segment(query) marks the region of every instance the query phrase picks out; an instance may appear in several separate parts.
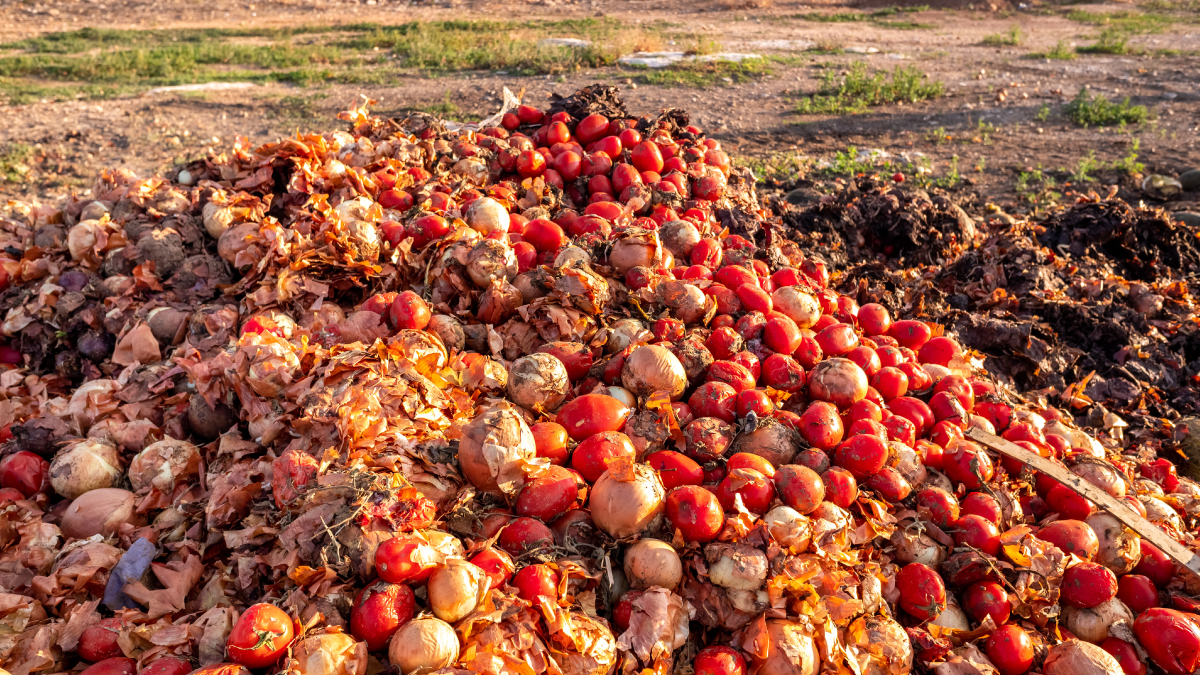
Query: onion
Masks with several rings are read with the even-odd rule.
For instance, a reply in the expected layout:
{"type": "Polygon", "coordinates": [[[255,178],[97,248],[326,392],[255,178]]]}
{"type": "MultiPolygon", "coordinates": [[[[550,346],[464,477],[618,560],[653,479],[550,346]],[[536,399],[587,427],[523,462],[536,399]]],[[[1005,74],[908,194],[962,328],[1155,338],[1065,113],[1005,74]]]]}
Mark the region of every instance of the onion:
{"type": "Polygon", "coordinates": [[[554,267],[557,268],[565,267],[577,263],[590,264],[592,258],[585,250],[573,245],[564,248],[559,252],[554,261],[554,267]]]}
{"type": "Polygon", "coordinates": [[[605,352],[609,354],[615,354],[636,343],[650,341],[653,337],[651,333],[645,329],[641,321],[634,319],[622,319],[609,326],[607,340],[605,344],[605,352]]]}
{"type": "Polygon", "coordinates": [[[297,675],[366,675],[368,654],[366,642],[359,642],[347,634],[338,632],[306,636],[292,647],[292,667],[288,672],[297,675]]]}
{"type": "Polygon", "coordinates": [[[147,316],[147,322],[156,340],[165,345],[173,345],[182,339],[190,316],[190,312],[186,312],[170,307],[159,307],[150,311],[147,316]]]}
{"type": "Polygon", "coordinates": [[[656,290],[659,301],[671,311],[674,317],[687,324],[697,323],[704,318],[710,301],[698,287],[677,280],[667,280],[658,284],[656,290]]]}
{"type": "Polygon", "coordinates": [[[1116,622],[1124,620],[1132,625],[1135,618],[1131,610],[1118,598],[1114,597],[1092,608],[1081,608],[1063,604],[1063,621],[1068,630],[1081,640],[1093,643],[1099,643],[1109,636],[1109,627],[1116,622]]]}
{"type": "Polygon", "coordinates": [[[553,356],[543,353],[533,353],[517,359],[509,369],[507,390],[509,398],[519,405],[532,411],[555,410],[561,406],[570,387],[567,371],[563,363],[553,356]]]}
{"type": "Polygon", "coordinates": [[[970,625],[970,621],[955,599],[955,597],[951,592],[946,595],[946,605],[942,612],[930,622],[930,624],[961,631],[968,632],[971,630],[970,625]]]}
{"type": "Polygon", "coordinates": [[[742,544],[711,543],[704,547],[705,559],[709,562],[708,575],[713,584],[734,590],[751,591],[761,588],[766,580],[769,567],[769,562],[765,553],[756,548],[742,544]]]}
{"type": "Polygon", "coordinates": [[[661,346],[643,345],[635,349],[626,359],[621,377],[623,385],[637,396],[648,397],[659,391],[665,392],[673,402],[679,400],[687,387],[688,381],[682,364],[674,354],[661,346]]]}
{"type": "Polygon", "coordinates": [[[897,527],[889,540],[896,548],[896,559],[903,564],[920,563],[935,569],[947,558],[947,551],[933,539],[925,533],[925,528],[920,522],[915,520],[903,527],[897,527]]]}
{"type": "Polygon", "coordinates": [[[516,276],[518,265],[515,253],[508,245],[500,241],[492,239],[484,239],[476,244],[468,254],[466,269],[472,281],[480,288],[488,288],[493,280],[511,281],[516,276]]]}
{"type": "Polygon", "coordinates": [[[73,443],[65,447],[56,454],[49,468],[49,479],[56,493],[68,499],[75,499],[87,492],[92,490],[112,487],[121,477],[120,454],[114,444],[106,441],[88,438],[73,443]]]}
{"type": "Polygon", "coordinates": [[[476,318],[484,324],[497,325],[504,323],[514,314],[523,301],[520,291],[512,284],[499,279],[492,282],[480,299],[476,314],[476,318]]]}
{"type": "Polygon", "coordinates": [[[437,335],[448,349],[452,351],[462,351],[465,347],[465,334],[462,324],[456,319],[450,316],[442,314],[432,316],[426,330],[437,335]]]}
{"type": "MultiPolygon", "coordinates": [[[[203,207],[202,212],[203,223],[206,230],[213,239],[219,239],[224,232],[231,227],[235,218],[232,207],[220,205],[210,201],[203,207]]],[[[185,184],[180,177],[180,183],[185,184]]]]}
{"type": "Polygon", "coordinates": [[[674,548],[670,544],[654,539],[642,539],[627,549],[624,556],[624,571],[633,589],[646,589],[657,587],[673,590],[680,584],[683,574],[682,563],[674,548]]]}
{"type": "Polygon", "coordinates": [[[464,215],[464,219],[468,226],[486,236],[495,231],[507,232],[510,225],[510,216],[506,209],[497,201],[489,197],[481,197],[471,202],[464,215]]]}
{"type": "Polygon", "coordinates": [[[589,506],[593,521],[599,528],[611,536],[618,539],[637,534],[657,525],[662,520],[664,507],[665,491],[657,471],[647,465],[641,464],[634,465],[620,464],[615,474],[612,465],[596,482],[590,498],[589,506]]]}
{"type": "Polygon", "coordinates": [[[799,450],[801,439],[799,433],[790,427],[772,418],[760,418],[757,427],[754,431],[740,434],[733,445],[732,452],[753,454],[764,458],[776,467],[790,464],[799,450]]]}
{"type": "Polygon", "coordinates": [[[85,434],[95,422],[116,410],[120,402],[116,398],[116,393],[121,389],[121,385],[113,379],[97,379],[85,383],[75,390],[68,405],[68,413],[78,427],[80,432],[85,434]]]}
{"type": "Polygon", "coordinates": [[[444,565],[434,570],[427,583],[427,591],[430,607],[437,617],[451,623],[456,622],[471,613],[478,605],[489,588],[489,580],[483,569],[463,559],[452,558],[445,561],[444,565]]]}
{"type": "Polygon", "coordinates": [[[782,546],[790,547],[795,554],[803,553],[810,547],[812,530],[810,520],[791,507],[780,505],[772,509],[764,516],[764,520],[773,539],[782,546]]]}
{"type": "Polygon", "coordinates": [[[1147,519],[1156,524],[1164,524],[1173,528],[1178,532],[1184,532],[1184,527],[1178,513],[1167,503],[1156,497],[1143,495],[1140,499],[1145,507],[1147,512],[1147,519]]]}
{"type": "Polygon", "coordinates": [[[414,619],[400,628],[391,638],[388,650],[389,662],[399,668],[403,675],[418,675],[449,667],[458,659],[460,650],[459,638],[452,627],[442,620],[430,617],[414,619]]]}
{"type": "MultiPolygon", "coordinates": [[[[245,222],[229,228],[223,232],[218,241],[217,252],[221,258],[232,265],[238,266],[238,258],[241,253],[252,253],[260,230],[260,224],[252,222],[245,222]]],[[[242,266],[252,261],[242,260],[242,266]]]]}
{"type": "Polygon", "coordinates": [[[1069,640],[1050,648],[1043,665],[1043,675],[1118,675],[1124,672],[1117,659],[1100,647],[1078,640],[1069,640]]]}
{"type": "Polygon", "coordinates": [[[138,491],[151,486],[166,494],[170,494],[177,485],[189,482],[198,476],[201,458],[197,447],[187,442],[169,438],[149,445],[134,458],[129,467],[130,484],[138,491]]]}
{"type": "Polygon", "coordinates": [[[1097,512],[1087,517],[1085,521],[1095,533],[1099,542],[1099,549],[1093,560],[1120,576],[1131,572],[1142,559],[1140,537],[1115,517],[1106,512],[1097,512]]]}
{"type": "Polygon", "coordinates": [[[592,617],[580,612],[572,612],[568,613],[564,611],[561,620],[564,624],[562,628],[552,633],[551,638],[560,648],[553,651],[554,659],[563,675],[605,675],[616,672],[616,664],[618,659],[616,638],[603,620],[592,617]]]}
{"type": "Polygon", "coordinates": [[[798,286],[785,286],[774,291],[771,297],[774,310],[786,315],[794,321],[798,328],[805,329],[812,327],[820,317],[820,304],[816,297],[804,290],[798,286]]]}
{"type": "Polygon", "coordinates": [[[135,522],[138,518],[136,511],[136,498],[134,494],[126,490],[115,488],[101,488],[87,492],[70,503],[63,514],[61,529],[65,536],[77,539],[85,539],[98,534],[109,536],[117,532],[121,524],[135,522]]]}
{"type": "Polygon", "coordinates": [[[883,616],[874,615],[859,618],[849,628],[846,642],[856,648],[858,655],[859,672],[863,675],[892,675],[896,673],[907,673],[911,670],[913,657],[912,644],[904,630],[896,621],[883,616]]]}
{"type": "Polygon", "coordinates": [[[603,387],[603,390],[593,390],[593,393],[604,393],[611,397],[616,399],[628,408],[635,409],[637,405],[637,399],[631,391],[622,387],[616,386],[603,387]]]}
{"type": "Polygon", "coordinates": [[[842,409],[846,408],[864,398],[869,387],[865,372],[855,362],[842,358],[829,358],[817,364],[809,375],[808,385],[811,397],[816,400],[827,401],[842,409]]]}
{"type": "Polygon", "coordinates": [[[1084,455],[1080,457],[1078,462],[1069,470],[1114,497],[1119,499],[1124,497],[1126,493],[1126,486],[1125,481],[1120,472],[1107,461],[1084,455]]]}
{"type": "Polygon", "coordinates": [[[699,231],[691,222],[680,220],[664,222],[659,229],[659,236],[662,246],[678,259],[683,260],[687,259],[691,251],[701,239],[699,231]]]}
{"type": "Polygon", "coordinates": [[[536,457],[536,447],[533,435],[522,416],[511,406],[491,408],[481,413],[464,428],[458,455],[460,465],[463,475],[479,490],[493,494],[515,493],[519,483],[524,477],[522,469],[524,462],[536,457]]]}
{"type": "Polygon", "coordinates": [[[78,223],[68,231],[67,240],[67,247],[73,260],[79,261],[85,258],[94,256],[94,249],[104,229],[103,225],[97,220],[86,220],[78,223]]]}
{"type": "Polygon", "coordinates": [[[623,276],[628,270],[634,267],[656,268],[662,260],[663,249],[658,236],[654,230],[635,229],[626,230],[625,235],[613,243],[609,255],[609,263],[616,273],[623,276]]]}
{"type": "Polygon", "coordinates": [[[802,623],[785,620],[771,620],[767,622],[768,650],[764,658],[756,659],[755,675],[816,675],[819,669],[820,661],[815,642],[811,636],[810,630],[802,623]]]}

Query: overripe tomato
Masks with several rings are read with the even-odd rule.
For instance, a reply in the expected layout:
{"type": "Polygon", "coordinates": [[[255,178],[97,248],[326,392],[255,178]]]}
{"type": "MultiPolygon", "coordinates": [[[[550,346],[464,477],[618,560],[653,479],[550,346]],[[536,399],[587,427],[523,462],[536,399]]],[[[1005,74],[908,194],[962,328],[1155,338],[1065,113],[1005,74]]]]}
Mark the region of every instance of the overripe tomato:
{"type": "Polygon", "coordinates": [[[294,638],[294,628],[292,619],[280,609],[268,603],[258,603],[248,608],[238,619],[228,637],[226,647],[228,656],[232,662],[251,668],[265,668],[272,665],[284,654],[294,638]]]}

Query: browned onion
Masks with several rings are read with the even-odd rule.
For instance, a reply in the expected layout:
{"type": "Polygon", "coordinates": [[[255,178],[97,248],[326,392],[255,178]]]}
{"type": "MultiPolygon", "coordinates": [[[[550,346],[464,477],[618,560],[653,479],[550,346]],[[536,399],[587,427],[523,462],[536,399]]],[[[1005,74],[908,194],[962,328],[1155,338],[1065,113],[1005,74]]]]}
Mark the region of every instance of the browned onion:
{"type": "Polygon", "coordinates": [[[447,623],[437,618],[428,617],[415,619],[400,627],[389,642],[388,655],[390,662],[398,668],[403,675],[409,675],[426,673],[450,666],[459,658],[460,642],[455,630],[447,623]]]}
{"type": "Polygon", "coordinates": [[[816,675],[820,666],[820,658],[811,631],[799,622],[784,620],[771,620],[766,623],[769,643],[767,655],[761,659],[756,659],[756,674],[761,675],[816,675]]]}
{"type": "Polygon", "coordinates": [[[459,447],[459,462],[463,475],[479,490],[493,494],[514,493],[524,477],[522,469],[524,462],[536,456],[536,447],[532,432],[522,416],[508,403],[483,411],[464,428],[459,447]]]}
{"type": "Polygon", "coordinates": [[[541,353],[533,353],[522,357],[516,360],[509,369],[507,390],[509,398],[517,404],[527,409],[537,411],[541,410],[552,411],[561,406],[570,387],[570,383],[565,366],[559,359],[549,354],[541,353]]]}
{"type": "Polygon", "coordinates": [[[629,269],[640,266],[651,268],[657,267],[662,259],[662,246],[656,232],[652,230],[632,229],[613,243],[609,256],[609,263],[616,273],[623,276],[629,269]]]}
{"type": "Polygon", "coordinates": [[[469,614],[477,607],[488,587],[489,581],[485,572],[479,567],[467,561],[456,558],[450,558],[433,572],[427,583],[427,591],[430,607],[438,618],[451,623],[456,622],[469,614]]]}
{"type": "Polygon", "coordinates": [[[612,471],[606,471],[596,482],[589,502],[593,522],[604,531],[615,538],[622,538],[648,530],[662,520],[665,490],[657,472],[646,464],[629,465],[627,470],[623,470],[614,475],[612,471]]]}
{"type": "Polygon", "coordinates": [[[131,484],[136,491],[151,487],[169,495],[177,485],[189,482],[198,476],[201,458],[197,447],[185,441],[168,438],[148,446],[134,458],[129,467],[129,476],[131,484]]]}
{"type": "Polygon", "coordinates": [[[366,642],[359,642],[349,635],[338,632],[312,635],[303,638],[292,648],[293,668],[288,671],[298,675],[366,675],[368,655],[366,642]]]}
{"type": "Polygon", "coordinates": [[[676,588],[682,580],[683,570],[681,560],[673,547],[668,543],[653,539],[641,539],[626,550],[624,557],[624,569],[631,586],[636,589],[647,589],[655,586],[671,590],[676,588]]]}
{"type": "Polygon", "coordinates": [[[106,441],[87,438],[72,443],[62,448],[55,456],[50,465],[50,481],[56,493],[68,499],[75,499],[92,490],[112,487],[122,477],[122,472],[119,452],[114,444],[106,441]]]}
{"type": "Polygon", "coordinates": [[[135,523],[141,521],[136,512],[136,496],[129,491],[117,488],[102,488],[89,491],[70,503],[63,515],[61,530],[65,536],[77,539],[84,539],[97,534],[108,536],[116,533],[122,523],[135,523]]]}
{"type": "Polygon", "coordinates": [[[1069,640],[1050,648],[1043,665],[1044,675],[1115,675],[1123,672],[1121,665],[1116,658],[1100,647],[1078,640],[1069,640]]]}

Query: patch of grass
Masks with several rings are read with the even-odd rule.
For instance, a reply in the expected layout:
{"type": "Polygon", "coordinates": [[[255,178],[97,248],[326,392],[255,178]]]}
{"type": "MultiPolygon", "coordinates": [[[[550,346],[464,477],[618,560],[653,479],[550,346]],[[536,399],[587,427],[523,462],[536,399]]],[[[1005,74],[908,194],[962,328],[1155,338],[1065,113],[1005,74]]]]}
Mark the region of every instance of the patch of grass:
{"type": "Polygon", "coordinates": [[[992,142],[992,136],[997,130],[996,125],[989,123],[982,119],[977,122],[975,134],[972,138],[972,142],[978,143],[984,145],[990,145],[992,142]]]}
{"type": "Polygon", "coordinates": [[[1044,122],[1048,120],[1051,113],[1051,109],[1049,104],[1043,104],[1038,110],[1034,117],[1035,121],[1044,122]]]}
{"type": "Polygon", "coordinates": [[[673,87],[729,86],[734,84],[757,80],[770,75],[773,71],[768,60],[760,57],[739,62],[723,61],[691,61],[675,63],[664,69],[638,69],[639,73],[631,78],[640,84],[673,87]]]}
{"type": "Polygon", "coordinates": [[[988,35],[982,40],[982,44],[989,46],[1001,47],[1004,46],[1016,46],[1020,45],[1023,37],[1022,32],[1018,25],[1013,25],[1007,32],[988,35]]]}
{"type": "Polygon", "coordinates": [[[1155,12],[1126,11],[1104,12],[1096,12],[1081,10],[1072,10],[1067,15],[1068,19],[1082,23],[1104,27],[1111,27],[1129,33],[1159,33],[1184,19],[1183,17],[1155,12]]]}
{"type": "Polygon", "coordinates": [[[936,145],[941,145],[953,140],[953,136],[947,133],[946,129],[943,127],[938,127],[926,133],[925,140],[933,143],[936,145]]]}
{"type": "Polygon", "coordinates": [[[1129,34],[1121,29],[1113,28],[1105,28],[1099,35],[1095,44],[1076,48],[1077,53],[1093,54],[1126,55],[1140,53],[1138,49],[1129,45],[1129,34]]]}
{"type": "Polygon", "coordinates": [[[283,96],[271,106],[273,114],[278,118],[299,122],[313,119],[319,117],[315,104],[318,101],[328,98],[328,94],[317,93],[303,96],[283,96]]]}
{"type": "Polygon", "coordinates": [[[1064,41],[1059,40],[1053,48],[1045,52],[1036,52],[1028,54],[1028,58],[1043,58],[1055,60],[1073,60],[1077,58],[1077,53],[1071,46],[1064,41]]]}
{"type": "Polygon", "coordinates": [[[812,164],[812,159],[794,151],[787,151],[773,154],[766,158],[756,157],[736,158],[735,163],[739,166],[745,166],[752,170],[759,181],[775,181],[786,182],[796,178],[812,164]]]}
{"type": "Polygon", "coordinates": [[[232,39],[256,38],[273,41],[283,41],[295,36],[368,31],[378,28],[378,24],[360,23],[328,26],[303,26],[288,28],[214,28],[158,30],[142,30],[87,28],[74,31],[57,32],[13,42],[0,44],[0,49],[12,49],[38,53],[75,54],[98,49],[142,47],[183,43],[197,44],[232,39]]]}
{"type": "Polygon", "coordinates": [[[1034,170],[1020,172],[1016,182],[1015,190],[1020,200],[1033,205],[1034,216],[1048,209],[1053,208],[1062,198],[1055,180],[1039,166],[1034,170]]]}
{"type": "Polygon", "coordinates": [[[1092,182],[1096,179],[1089,174],[1102,168],[1102,163],[1096,159],[1096,154],[1094,150],[1089,150],[1087,155],[1080,158],[1075,168],[1070,174],[1071,181],[1075,183],[1085,183],[1092,182]]]}
{"type": "Polygon", "coordinates": [[[904,14],[928,10],[928,6],[918,6],[909,8],[895,7],[883,8],[870,13],[862,12],[851,12],[819,13],[813,12],[788,15],[782,18],[786,18],[823,23],[871,23],[880,27],[905,30],[937,28],[932,24],[921,23],[908,20],[891,20],[892,17],[900,17],[904,14]]]}
{"type": "Polygon", "coordinates": [[[0,144],[0,182],[20,182],[30,169],[28,162],[33,156],[33,147],[22,143],[0,144]]]}
{"type": "Polygon", "coordinates": [[[1085,86],[1071,102],[1064,106],[1064,113],[1069,120],[1078,125],[1089,127],[1113,126],[1121,123],[1128,124],[1145,122],[1150,117],[1148,109],[1142,105],[1132,105],[1128,96],[1120,103],[1112,102],[1102,95],[1091,96],[1085,86]]]}
{"type": "Polygon", "coordinates": [[[927,74],[914,67],[897,67],[891,74],[890,80],[886,72],[868,73],[865,63],[855,62],[843,76],[834,70],[825,74],[817,93],[798,102],[795,111],[800,114],[852,114],[862,112],[870,107],[900,102],[914,102],[939,97],[945,92],[943,82],[929,79],[927,74]]]}

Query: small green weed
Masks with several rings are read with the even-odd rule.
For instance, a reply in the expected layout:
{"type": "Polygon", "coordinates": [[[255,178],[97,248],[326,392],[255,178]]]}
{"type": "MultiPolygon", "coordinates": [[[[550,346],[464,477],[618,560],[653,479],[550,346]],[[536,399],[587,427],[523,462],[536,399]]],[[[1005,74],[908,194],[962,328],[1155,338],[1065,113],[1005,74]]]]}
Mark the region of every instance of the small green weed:
{"type": "Polygon", "coordinates": [[[1044,122],[1050,118],[1051,109],[1049,104],[1043,104],[1038,110],[1034,117],[1035,121],[1044,122]]]}
{"type": "Polygon", "coordinates": [[[1152,12],[1123,11],[1107,12],[1094,12],[1082,10],[1071,10],[1066,17],[1071,20],[1097,26],[1114,28],[1129,33],[1159,33],[1182,20],[1187,21],[1182,17],[1152,12]]]}
{"type": "Polygon", "coordinates": [[[1058,187],[1054,178],[1045,173],[1039,165],[1034,171],[1022,171],[1017,178],[1015,189],[1020,200],[1034,206],[1034,215],[1038,215],[1046,210],[1053,208],[1062,198],[1062,194],[1057,191],[1058,187]]]}
{"type": "Polygon", "coordinates": [[[1013,25],[1009,30],[1003,33],[992,34],[985,37],[982,42],[984,45],[997,47],[1008,46],[1017,46],[1021,44],[1023,36],[1019,26],[1013,25]]]}
{"type": "Polygon", "coordinates": [[[1148,109],[1142,105],[1132,105],[1128,96],[1120,103],[1113,103],[1101,95],[1091,96],[1085,86],[1071,102],[1064,106],[1064,113],[1069,120],[1078,125],[1089,127],[1114,126],[1122,122],[1127,124],[1144,122],[1150,117],[1148,109]]]}
{"type": "Polygon", "coordinates": [[[1094,150],[1089,150],[1088,154],[1080,159],[1075,168],[1070,174],[1071,181],[1075,183],[1085,183],[1092,182],[1096,179],[1089,174],[1102,168],[1102,163],[1096,159],[1096,154],[1094,150]]]}
{"type": "Polygon", "coordinates": [[[977,121],[976,129],[976,133],[972,140],[983,145],[990,145],[992,141],[991,136],[998,130],[995,125],[981,119],[977,121]]]}
{"type": "Polygon", "coordinates": [[[948,170],[945,176],[934,181],[935,185],[948,189],[957,186],[961,181],[961,176],[959,172],[959,165],[960,157],[957,155],[953,155],[948,164],[948,170]]]}
{"type": "Polygon", "coordinates": [[[900,102],[914,102],[939,97],[945,92],[943,82],[928,79],[928,75],[915,67],[897,67],[891,74],[890,80],[885,72],[868,73],[865,63],[855,62],[843,76],[834,71],[826,73],[816,94],[797,103],[796,112],[800,114],[852,114],[865,111],[868,107],[900,102]]]}
{"type": "Polygon", "coordinates": [[[1137,161],[1140,148],[1140,140],[1135,138],[1131,143],[1128,154],[1122,158],[1114,161],[1111,168],[1125,173],[1131,175],[1143,172],[1145,168],[1144,164],[1137,161]]]}
{"type": "Polygon", "coordinates": [[[765,158],[757,157],[739,158],[735,160],[736,165],[748,167],[752,170],[759,181],[769,180],[783,182],[795,179],[812,164],[812,159],[794,151],[775,153],[765,158]]]}
{"type": "Polygon", "coordinates": [[[1075,48],[1078,53],[1089,54],[1126,55],[1140,53],[1140,50],[1129,44],[1129,34],[1120,29],[1112,28],[1105,28],[1097,38],[1097,42],[1092,45],[1075,48]]]}
{"type": "Polygon", "coordinates": [[[1029,58],[1042,58],[1054,60],[1073,60],[1077,58],[1077,53],[1074,48],[1064,41],[1060,40],[1055,46],[1048,51],[1044,52],[1035,52],[1028,55],[1029,58]]]}
{"type": "Polygon", "coordinates": [[[942,145],[952,140],[952,136],[948,134],[944,127],[938,127],[926,133],[925,140],[933,143],[936,145],[942,145]]]}
{"type": "Polygon", "coordinates": [[[30,169],[28,162],[33,156],[33,147],[22,143],[0,144],[0,182],[20,182],[30,169]]]}

